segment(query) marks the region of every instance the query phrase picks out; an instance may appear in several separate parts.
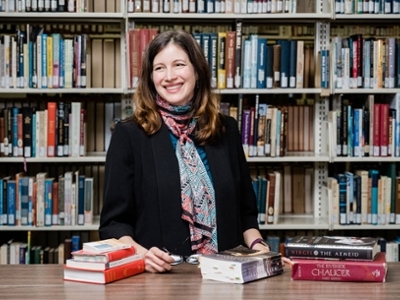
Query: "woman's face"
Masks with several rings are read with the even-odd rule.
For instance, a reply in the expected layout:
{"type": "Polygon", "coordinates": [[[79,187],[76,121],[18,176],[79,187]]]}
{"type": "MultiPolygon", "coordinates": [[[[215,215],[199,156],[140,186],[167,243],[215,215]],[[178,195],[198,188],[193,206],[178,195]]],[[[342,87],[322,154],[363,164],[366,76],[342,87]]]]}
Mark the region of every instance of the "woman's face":
{"type": "Polygon", "coordinates": [[[172,105],[178,106],[187,104],[193,97],[196,80],[194,69],[185,51],[184,51],[178,46],[174,44],[169,44],[155,56],[153,63],[153,69],[152,76],[154,84],[159,96],[172,105]]]}

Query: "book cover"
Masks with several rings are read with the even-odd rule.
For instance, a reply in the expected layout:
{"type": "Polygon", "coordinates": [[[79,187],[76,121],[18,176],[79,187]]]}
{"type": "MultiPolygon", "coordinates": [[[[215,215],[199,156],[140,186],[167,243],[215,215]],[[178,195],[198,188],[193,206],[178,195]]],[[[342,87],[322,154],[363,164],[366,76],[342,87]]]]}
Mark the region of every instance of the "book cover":
{"type": "Polygon", "coordinates": [[[102,271],[115,268],[137,260],[142,259],[142,255],[130,255],[130,256],[109,262],[95,262],[81,261],[77,261],[73,259],[68,259],[66,262],[66,266],[69,267],[78,269],[102,271]]]}
{"type": "Polygon", "coordinates": [[[209,279],[223,282],[238,283],[244,283],[263,278],[269,277],[283,273],[283,267],[280,253],[272,252],[263,253],[262,251],[252,250],[239,245],[238,247],[220,253],[202,256],[200,259],[200,267],[203,280],[204,279],[209,279]]]}
{"type": "Polygon", "coordinates": [[[125,258],[136,254],[136,249],[133,247],[128,247],[130,248],[121,249],[109,252],[101,253],[95,253],[90,251],[80,250],[71,253],[74,261],[84,262],[97,263],[107,263],[125,258]]]}
{"type": "Polygon", "coordinates": [[[131,245],[120,242],[116,239],[115,238],[111,238],[111,239],[102,240],[90,242],[83,243],[83,250],[86,251],[97,253],[101,253],[113,251],[121,249],[129,248],[132,246],[131,245]]]}
{"type": "Polygon", "coordinates": [[[294,259],[291,271],[291,278],[295,280],[310,280],[333,281],[350,281],[381,282],[385,282],[386,276],[388,270],[386,260],[386,253],[380,251],[376,256],[375,260],[361,263],[356,261],[341,261],[339,262],[331,260],[320,260],[298,259],[294,259]]]}
{"type": "Polygon", "coordinates": [[[332,236],[296,236],[289,241],[286,246],[288,257],[295,258],[324,259],[350,260],[371,261],[373,260],[378,252],[378,238],[362,237],[332,236]]]}
{"type": "Polygon", "coordinates": [[[145,266],[143,258],[135,261],[110,269],[102,271],[84,270],[75,268],[71,268],[66,266],[64,268],[64,280],[85,282],[90,283],[104,284],[126,278],[135,275],[145,272],[145,266]]]}

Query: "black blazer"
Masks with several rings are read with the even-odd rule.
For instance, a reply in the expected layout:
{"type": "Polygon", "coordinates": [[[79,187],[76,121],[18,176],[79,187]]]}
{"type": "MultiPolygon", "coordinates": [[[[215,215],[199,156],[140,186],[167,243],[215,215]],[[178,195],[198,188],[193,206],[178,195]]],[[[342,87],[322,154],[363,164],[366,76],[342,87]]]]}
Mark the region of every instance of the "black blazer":
{"type": "MultiPolygon", "coordinates": [[[[178,162],[172,144],[168,129],[164,124],[156,134],[149,136],[134,122],[119,122],[113,132],[106,159],[105,172],[104,197],[99,230],[101,239],[114,237],[119,238],[126,235],[132,236],[135,241],[148,249],[153,246],[164,247],[179,254],[187,255],[192,254],[189,241],[175,251],[189,235],[188,223],[181,219],[181,194],[178,162]]],[[[243,150],[237,123],[232,117],[222,117],[225,130],[220,141],[214,145],[205,147],[206,153],[215,190],[216,204],[218,246],[220,251],[243,244],[243,232],[250,228],[258,228],[256,199],[243,150]]]]}

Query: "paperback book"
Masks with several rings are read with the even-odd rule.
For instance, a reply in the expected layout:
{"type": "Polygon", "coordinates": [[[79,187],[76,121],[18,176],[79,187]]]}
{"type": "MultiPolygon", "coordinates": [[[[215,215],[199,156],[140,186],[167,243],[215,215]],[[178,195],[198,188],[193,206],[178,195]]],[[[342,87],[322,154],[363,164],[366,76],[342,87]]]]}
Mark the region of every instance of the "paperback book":
{"type": "Polygon", "coordinates": [[[378,238],[362,237],[329,236],[328,236],[295,236],[286,245],[287,256],[291,258],[327,259],[348,260],[373,261],[379,249],[378,238]]]}
{"type": "Polygon", "coordinates": [[[281,255],[280,253],[272,252],[266,252],[249,249],[243,246],[238,246],[238,247],[215,254],[207,255],[200,257],[200,268],[203,279],[210,279],[223,282],[236,283],[244,283],[276,275],[283,273],[283,267],[281,255]]]}
{"type": "Polygon", "coordinates": [[[377,282],[385,282],[387,272],[386,253],[382,252],[379,252],[373,261],[366,261],[362,262],[358,261],[342,260],[341,261],[329,260],[293,259],[293,264],[291,270],[291,278],[294,280],[305,280],[328,281],[354,281],[377,282]]]}

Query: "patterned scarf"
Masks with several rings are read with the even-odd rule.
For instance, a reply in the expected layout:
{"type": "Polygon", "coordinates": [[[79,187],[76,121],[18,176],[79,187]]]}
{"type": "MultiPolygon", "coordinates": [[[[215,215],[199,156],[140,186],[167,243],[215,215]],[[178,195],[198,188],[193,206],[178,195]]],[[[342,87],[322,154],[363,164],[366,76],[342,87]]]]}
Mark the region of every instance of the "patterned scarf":
{"type": "Polygon", "coordinates": [[[206,169],[190,136],[194,131],[196,124],[196,120],[190,117],[188,113],[191,107],[191,103],[184,106],[173,106],[158,96],[156,102],[162,117],[165,123],[169,129],[178,139],[176,146],[176,154],[179,165],[181,185],[182,209],[182,213],[181,217],[189,223],[191,246],[193,252],[204,254],[217,253],[216,209],[215,208],[215,192],[209,176],[206,169]]]}

